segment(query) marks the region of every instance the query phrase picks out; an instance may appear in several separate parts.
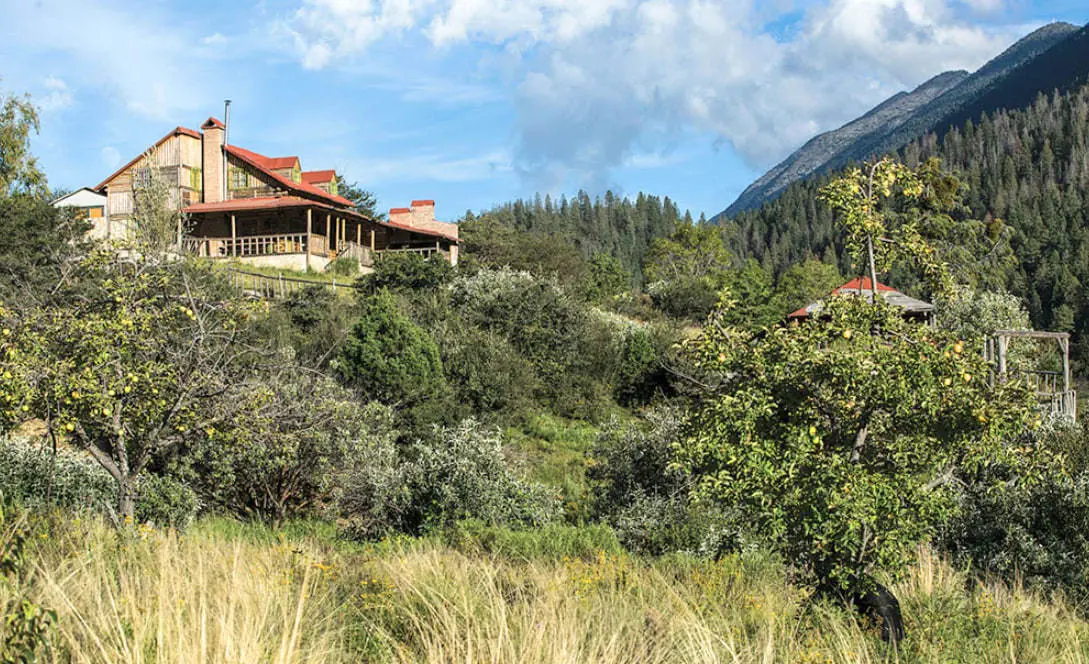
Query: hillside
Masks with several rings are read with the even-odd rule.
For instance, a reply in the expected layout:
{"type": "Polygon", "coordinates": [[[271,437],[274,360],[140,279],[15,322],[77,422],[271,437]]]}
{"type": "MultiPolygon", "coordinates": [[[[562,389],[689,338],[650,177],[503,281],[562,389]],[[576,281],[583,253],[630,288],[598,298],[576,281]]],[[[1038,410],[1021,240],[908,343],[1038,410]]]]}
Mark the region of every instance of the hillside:
{"type": "MultiPolygon", "coordinates": [[[[976,218],[1000,218],[1010,229],[1010,242],[1015,258],[1010,264],[991,265],[988,272],[973,275],[1024,298],[1036,328],[1075,331],[1077,355],[1081,362],[1089,362],[1089,306],[1081,290],[1089,280],[1089,208],[1085,192],[1089,184],[1089,86],[1067,94],[1040,98],[1028,109],[985,116],[980,123],[969,122],[940,136],[933,133],[906,146],[899,154],[911,165],[936,156],[967,185],[968,212],[976,218]]],[[[825,177],[792,184],[775,200],[754,211],[742,213],[728,222],[733,250],[744,258],[753,257],[777,275],[790,265],[812,255],[839,264],[842,270],[851,271],[828,208],[815,200],[825,177]]]]}
{"type": "Polygon", "coordinates": [[[1053,23],[1037,30],[1022,39],[974,73],[946,72],[928,81],[910,93],[899,93],[861,117],[836,130],[819,135],[751,185],[719,216],[731,216],[757,207],[779,194],[789,185],[812,175],[833,170],[851,162],[898,150],[911,141],[933,131],[940,131],[967,118],[1004,108],[1022,108],[1041,91],[1068,89],[1089,70],[1085,58],[1085,31],[1066,23],[1053,23]]]}

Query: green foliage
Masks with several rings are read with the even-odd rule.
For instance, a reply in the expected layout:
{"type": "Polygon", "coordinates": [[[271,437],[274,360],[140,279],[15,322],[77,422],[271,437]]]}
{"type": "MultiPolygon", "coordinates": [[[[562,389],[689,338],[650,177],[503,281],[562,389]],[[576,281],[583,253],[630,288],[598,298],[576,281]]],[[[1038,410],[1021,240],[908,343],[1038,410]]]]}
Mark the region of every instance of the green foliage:
{"type": "Polygon", "coordinates": [[[556,276],[570,283],[584,281],[586,272],[585,260],[599,254],[606,254],[619,259],[623,269],[631,274],[633,287],[644,283],[642,271],[645,254],[655,239],[669,235],[676,224],[686,217],[670,199],[639,193],[634,199],[619,197],[610,192],[592,200],[587,193],[581,191],[571,199],[562,196],[557,202],[549,197],[513,201],[475,216],[469,213],[461,225],[464,251],[469,257],[491,267],[509,267],[543,276],[556,276]]]}
{"type": "Polygon", "coordinates": [[[937,322],[940,327],[962,338],[983,339],[989,337],[997,330],[1022,330],[1031,329],[1029,317],[1022,301],[1017,297],[1007,293],[996,293],[978,290],[968,287],[961,287],[935,303],[939,312],[937,322]]]}
{"type": "Polygon", "coordinates": [[[644,405],[650,403],[654,397],[668,390],[669,381],[667,373],[663,366],[664,350],[660,339],[656,339],[652,330],[645,327],[631,327],[625,336],[614,391],[617,400],[621,405],[630,406],[644,405]]]}
{"type": "Polygon", "coordinates": [[[630,273],[624,269],[622,262],[617,258],[609,254],[599,252],[592,257],[589,267],[589,273],[582,289],[582,295],[587,301],[597,304],[608,301],[629,290],[632,278],[630,273]]]}
{"type": "Polygon", "coordinates": [[[451,303],[471,324],[504,337],[516,351],[532,365],[538,377],[540,389],[539,399],[563,415],[577,413],[583,416],[601,408],[604,389],[599,377],[613,375],[617,353],[612,347],[615,333],[604,320],[590,314],[584,305],[560,288],[554,280],[538,279],[525,272],[483,269],[470,276],[461,276],[451,284],[451,303]]]}
{"type": "Polygon", "coordinates": [[[176,469],[198,490],[208,504],[247,518],[257,518],[274,523],[316,512],[336,500],[343,479],[358,465],[370,463],[375,449],[385,444],[391,429],[391,413],[386,407],[374,404],[361,407],[351,393],[327,378],[286,373],[262,377],[255,375],[235,403],[222,405],[228,411],[215,427],[210,426],[184,451],[185,468],[176,469]]]}
{"type": "Polygon", "coordinates": [[[501,436],[497,430],[488,429],[473,420],[468,420],[454,427],[441,430],[433,441],[420,441],[413,451],[413,458],[405,471],[412,498],[408,523],[422,530],[442,528],[463,520],[474,519],[490,525],[525,526],[541,526],[556,519],[559,512],[559,501],[549,488],[520,479],[509,465],[504,456],[501,436]]]}
{"type": "Polygon", "coordinates": [[[726,518],[726,513],[712,506],[690,503],[687,489],[687,476],[672,465],[674,449],[682,433],[683,418],[679,412],[668,408],[648,410],[641,421],[624,423],[614,420],[602,429],[593,448],[587,473],[592,489],[594,515],[612,525],[620,541],[628,550],[647,555],[660,555],[673,552],[685,552],[715,556],[738,545],[741,537],[737,523],[726,518]]]}
{"type": "Polygon", "coordinates": [[[328,369],[340,345],[347,336],[358,312],[353,302],[347,298],[339,296],[323,286],[311,286],[294,292],[283,300],[272,303],[266,315],[257,318],[248,330],[256,345],[269,344],[282,349],[293,349],[295,361],[304,366],[322,370],[328,369]]]}
{"type": "Polygon", "coordinates": [[[384,290],[361,299],[361,312],[333,365],[334,369],[346,383],[356,388],[367,397],[387,403],[413,404],[429,397],[444,387],[443,371],[438,349],[431,337],[404,314],[391,294],[384,290]]]}
{"type": "Polygon", "coordinates": [[[359,260],[349,256],[339,256],[328,265],[327,272],[340,277],[350,277],[359,274],[360,270],[359,260]]]}
{"type": "MultiPolygon", "coordinates": [[[[117,484],[107,471],[85,452],[61,447],[54,452],[44,445],[13,437],[0,444],[0,490],[7,501],[33,509],[43,511],[58,507],[71,511],[90,511],[106,514],[117,501],[117,484]]],[[[136,506],[135,517],[138,521],[179,528],[186,528],[198,514],[200,504],[195,492],[186,485],[171,478],[147,473],[136,479],[136,506]]]]}
{"type": "Polygon", "coordinates": [[[137,501],[135,517],[138,522],[153,524],[157,526],[184,529],[191,525],[201,508],[201,503],[195,491],[186,484],[172,477],[153,474],[145,474],[139,478],[137,486],[137,501]]]}
{"type": "Polygon", "coordinates": [[[343,176],[338,174],[336,178],[337,194],[353,203],[355,211],[374,220],[379,221],[386,219],[386,213],[379,210],[377,198],[373,192],[363,189],[356,183],[348,183],[343,176]]]}
{"type": "Polygon", "coordinates": [[[94,255],[84,260],[56,296],[65,306],[36,306],[3,313],[4,336],[0,341],[0,416],[6,429],[28,419],[41,418],[55,435],[65,436],[92,454],[118,484],[118,510],[122,516],[134,516],[136,480],[150,463],[194,436],[199,427],[210,426],[208,393],[228,401],[234,384],[230,374],[246,351],[234,343],[246,308],[216,300],[203,300],[200,281],[208,276],[181,263],[159,264],[135,262],[120,268],[109,255],[94,255]]]}
{"type": "Polygon", "coordinates": [[[555,520],[560,506],[556,497],[545,487],[520,479],[505,458],[499,433],[472,420],[467,420],[456,426],[435,431],[432,439],[419,441],[401,456],[389,442],[376,447],[377,456],[357,465],[345,480],[345,488],[337,504],[348,535],[358,538],[375,538],[398,532],[414,534],[446,528],[461,520],[477,520],[487,525],[519,527],[540,526],[555,520]]]}
{"type": "Polygon", "coordinates": [[[33,535],[24,515],[11,522],[4,510],[0,512],[0,527],[4,528],[0,536],[0,572],[8,597],[3,606],[3,623],[0,629],[2,640],[0,647],[0,664],[32,664],[38,661],[38,654],[50,652],[50,640],[56,628],[57,613],[32,601],[26,595],[29,575],[26,569],[26,543],[33,535]]]}
{"type": "Polygon", "coordinates": [[[391,291],[416,290],[435,290],[448,283],[454,271],[449,262],[440,256],[425,258],[416,252],[383,255],[375,264],[373,273],[364,277],[359,285],[367,292],[374,293],[386,288],[391,291]]]}
{"type": "Polygon", "coordinates": [[[1013,464],[1028,477],[1049,459],[1044,451],[1004,446],[1004,440],[1023,431],[1035,415],[1031,395],[1015,384],[988,385],[988,370],[978,344],[966,344],[947,333],[906,322],[890,307],[843,296],[827,304],[828,319],[773,329],[762,335],[720,325],[718,314],[689,347],[693,363],[714,381],[693,417],[678,451],[678,466],[693,475],[695,497],[742,509],[758,532],[796,564],[809,581],[847,591],[862,589],[877,570],[896,576],[916,549],[953,510],[955,499],[948,485],[956,478],[996,463],[1013,464]]]}
{"type": "Polygon", "coordinates": [[[61,447],[54,454],[50,447],[40,443],[35,444],[21,438],[12,436],[0,443],[0,490],[6,500],[35,509],[46,509],[57,506],[70,510],[89,510],[102,511],[117,501],[117,484],[102,467],[85,453],[61,447]]]}
{"type": "Polygon", "coordinates": [[[32,134],[37,134],[39,130],[38,110],[31,102],[29,96],[2,95],[0,99],[0,199],[15,194],[27,194],[37,197],[43,197],[47,190],[45,175],[38,168],[36,159],[30,152],[30,141],[32,134]]]}
{"type": "Polygon", "coordinates": [[[512,228],[488,215],[476,220],[463,222],[458,226],[464,249],[464,259],[467,265],[498,269],[507,268],[526,272],[542,278],[561,278],[570,283],[576,284],[583,283],[588,278],[589,266],[586,259],[568,235],[538,231],[523,231],[512,228]]]}
{"type": "Polygon", "coordinates": [[[15,297],[25,298],[34,292],[54,286],[63,267],[70,259],[84,249],[82,235],[89,228],[87,223],[72,216],[70,210],[54,207],[46,201],[23,195],[11,197],[0,197],[0,217],[8,239],[0,248],[0,285],[4,299],[9,301],[15,297]]]}
{"type": "Polygon", "coordinates": [[[795,311],[825,297],[845,281],[835,266],[811,258],[789,267],[778,280],[772,307],[782,321],[786,316],[795,311]]]}
{"type": "Polygon", "coordinates": [[[467,410],[467,415],[487,417],[515,413],[532,405],[535,394],[540,390],[539,380],[532,364],[516,350],[506,338],[497,332],[472,325],[455,313],[429,327],[439,348],[446,382],[453,392],[455,402],[467,410]]]}
{"type": "MultiPolygon", "coordinates": [[[[1089,282],[1089,230],[1085,209],[1089,172],[1083,166],[1089,143],[1089,87],[1063,94],[1042,97],[1024,110],[997,112],[914,142],[900,151],[900,158],[912,169],[935,157],[960,180],[961,211],[953,210],[953,240],[937,248],[958,281],[982,291],[1009,293],[1024,302],[1035,329],[1070,329],[1074,334],[1074,354],[1080,368],[1089,360],[1089,347],[1085,335],[1089,323],[1083,285],[1089,282]]],[[[778,274],[809,256],[819,256],[826,263],[837,264],[844,274],[859,274],[843,247],[832,210],[816,203],[819,189],[828,181],[824,177],[789,186],[779,198],[756,211],[744,213],[729,221],[732,248],[739,256],[752,256],[778,274]]],[[[888,283],[901,289],[913,287],[915,276],[894,270],[888,283]]]]}
{"type": "Polygon", "coordinates": [[[717,302],[721,290],[726,287],[731,278],[732,256],[726,247],[722,230],[715,226],[688,222],[678,224],[671,236],[657,239],[646,256],[644,271],[648,283],[647,290],[659,308],[674,317],[702,320],[717,302]]]}

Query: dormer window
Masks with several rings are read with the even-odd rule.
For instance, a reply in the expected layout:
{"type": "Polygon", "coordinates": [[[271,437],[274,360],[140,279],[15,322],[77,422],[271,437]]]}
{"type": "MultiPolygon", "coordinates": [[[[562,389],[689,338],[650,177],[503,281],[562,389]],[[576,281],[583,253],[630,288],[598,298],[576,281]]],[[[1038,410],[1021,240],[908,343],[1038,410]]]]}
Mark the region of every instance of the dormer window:
{"type": "Polygon", "coordinates": [[[246,189],[248,186],[248,174],[243,168],[232,167],[229,172],[229,185],[232,190],[246,189]]]}
{"type": "Polygon", "coordinates": [[[290,176],[292,181],[297,184],[302,182],[301,170],[297,165],[291,169],[291,174],[290,176]]]}
{"type": "Polygon", "coordinates": [[[328,190],[330,194],[334,195],[338,195],[337,181],[335,177],[328,183],[328,190]]]}

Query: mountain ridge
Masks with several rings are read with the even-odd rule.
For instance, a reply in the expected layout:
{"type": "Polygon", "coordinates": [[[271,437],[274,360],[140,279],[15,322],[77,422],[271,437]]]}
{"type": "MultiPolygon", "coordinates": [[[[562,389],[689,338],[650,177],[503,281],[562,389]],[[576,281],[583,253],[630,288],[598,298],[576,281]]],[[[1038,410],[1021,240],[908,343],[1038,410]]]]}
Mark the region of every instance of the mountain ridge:
{"type": "Polygon", "coordinates": [[[725,210],[714,217],[716,221],[759,206],[773,199],[792,183],[858,161],[897,150],[919,136],[955,124],[961,111],[969,109],[976,115],[989,109],[976,103],[990,93],[992,99],[1000,98],[1000,84],[1018,71],[1086,30],[1068,23],[1056,22],[1037,29],[1019,40],[973,73],[958,71],[945,72],[930,79],[910,92],[899,92],[858,118],[834,130],[819,134],[755,181],[725,210]]]}

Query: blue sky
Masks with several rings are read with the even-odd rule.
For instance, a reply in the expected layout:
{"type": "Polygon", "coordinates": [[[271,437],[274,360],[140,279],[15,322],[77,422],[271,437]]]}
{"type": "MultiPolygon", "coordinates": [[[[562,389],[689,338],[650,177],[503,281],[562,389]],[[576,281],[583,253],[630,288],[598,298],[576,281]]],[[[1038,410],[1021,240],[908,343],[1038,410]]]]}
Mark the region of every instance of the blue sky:
{"type": "Polygon", "coordinates": [[[210,115],[222,116],[224,98],[232,98],[231,142],[271,156],[299,154],[305,169],[333,168],[376,193],[383,207],[405,206],[413,198],[435,198],[440,218],[451,219],[519,196],[612,190],[633,196],[639,190],[673,197],[683,207],[713,215],[729,204],[755,178],[817,132],[837,127],[895,93],[948,69],[974,69],[1034,28],[1055,19],[1084,24],[1089,18],[1080,0],[560,0],[190,0],[0,0],[0,92],[29,92],[41,108],[42,129],[33,146],[54,187],[92,186],[176,125],[195,128],[210,115]]]}

